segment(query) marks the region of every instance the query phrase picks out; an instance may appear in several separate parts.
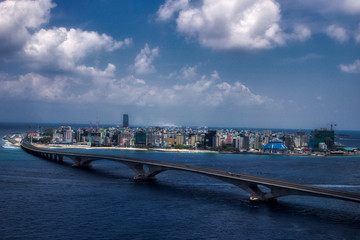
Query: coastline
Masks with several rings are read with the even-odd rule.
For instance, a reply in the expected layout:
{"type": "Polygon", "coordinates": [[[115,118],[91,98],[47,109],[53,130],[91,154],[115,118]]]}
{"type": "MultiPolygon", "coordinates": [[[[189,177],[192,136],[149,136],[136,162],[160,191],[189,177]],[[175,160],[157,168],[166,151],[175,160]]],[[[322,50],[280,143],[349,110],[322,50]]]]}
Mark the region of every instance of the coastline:
{"type": "Polygon", "coordinates": [[[33,143],[34,147],[45,148],[58,148],[79,149],[100,149],[115,150],[136,151],[148,151],[167,152],[171,152],[192,153],[219,153],[215,151],[205,150],[198,150],[178,149],[169,149],[145,148],[125,147],[116,146],[108,147],[92,147],[88,145],[84,145],[64,144],[38,144],[33,143]]]}
{"type": "Polygon", "coordinates": [[[11,144],[12,145],[19,147],[20,147],[20,142],[10,137],[12,135],[6,135],[8,136],[4,136],[3,139],[4,140],[11,144]]]}
{"type": "Polygon", "coordinates": [[[293,153],[279,153],[257,152],[253,151],[235,152],[222,152],[207,150],[198,150],[178,149],[174,149],[152,148],[146,148],[124,147],[117,146],[107,147],[92,147],[88,145],[61,144],[32,144],[35,146],[41,148],[57,148],[80,149],[99,149],[110,150],[133,151],[148,151],[161,152],[184,153],[201,153],[224,154],[229,154],[252,155],[256,155],[279,156],[307,156],[320,157],[343,156],[357,156],[359,155],[343,154],[321,154],[313,153],[309,154],[293,153]]]}

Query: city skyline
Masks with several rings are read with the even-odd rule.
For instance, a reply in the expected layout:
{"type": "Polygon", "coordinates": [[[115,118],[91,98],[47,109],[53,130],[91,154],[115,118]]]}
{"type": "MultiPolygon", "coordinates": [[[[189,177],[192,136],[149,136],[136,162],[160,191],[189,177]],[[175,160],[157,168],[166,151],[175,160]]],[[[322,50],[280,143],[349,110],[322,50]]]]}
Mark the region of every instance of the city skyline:
{"type": "Polygon", "coordinates": [[[103,124],[121,124],[123,114],[129,114],[132,126],[204,126],[215,127],[311,129],[329,127],[331,123],[337,123],[337,129],[348,130],[360,130],[359,120],[360,86],[360,2],[353,0],[328,2],[323,0],[311,1],[258,0],[254,1],[173,0],[151,1],[53,1],[49,0],[27,1],[14,1],[6,0],[0,2],[0,113],[0,122],[81,123],[98,120],[103,124]]]}

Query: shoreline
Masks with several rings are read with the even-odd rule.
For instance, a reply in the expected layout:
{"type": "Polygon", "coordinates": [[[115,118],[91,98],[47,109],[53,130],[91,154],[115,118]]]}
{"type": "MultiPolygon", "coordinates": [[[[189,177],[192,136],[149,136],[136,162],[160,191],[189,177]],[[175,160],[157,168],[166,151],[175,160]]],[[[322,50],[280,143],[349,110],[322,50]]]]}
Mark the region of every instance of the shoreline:
{"type": "Polygon", "coordinates": [[[109,147],[92,147],[88,145],[60,144],[32,144],[35,146],[41,148],[57,148],[80,149],[99,149],[110,150],[133,151],[148,151],[161,152],[184,153],[201,153],[224,154],[255,155],[278,156],[287,156],[320,157],[343,156],[359,156],[359,154],[353,154],[355,155],[347,154],[319,154],[313,153],[309,154],[291,153],[277,153],[257,152],[253,152],[249,151],[245,152],[222,152],[207,150],[199,150],[177,149],[173,149],[151,148],[146,148],[124,147],[115,146],[109,147]]]}
{"type": "Polygon", "coordinates": [[[58,148],[79,149],[96,149],[113,150],[134,151],[148,151],[167,152],[171,152],[192,153],[219,153],[215,151],[205,150],[198,150],[178,149],[164,149],[158,148],[160,149],[154,148],[145,148],[125,147],[114,146],[110,147],[92,147],[88,145],[80,145],[68,144],[70,145],[64,144],[40,144],[34,143],[32,144],[36,147],[43,148],[58,148]]]}

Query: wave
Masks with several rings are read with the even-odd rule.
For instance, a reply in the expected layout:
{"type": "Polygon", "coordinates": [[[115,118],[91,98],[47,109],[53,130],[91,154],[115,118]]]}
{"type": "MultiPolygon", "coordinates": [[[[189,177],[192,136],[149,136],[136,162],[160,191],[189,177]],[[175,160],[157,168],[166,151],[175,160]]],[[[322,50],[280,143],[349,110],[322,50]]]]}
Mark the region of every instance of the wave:
{"type": "Polygon", "coordinates": [[[2,148],[11,149],[16,149],[20,147],[18,146],[16,146],[12,144],[8,141],[4,141],[6,142],[1,146],[2,148]]]}

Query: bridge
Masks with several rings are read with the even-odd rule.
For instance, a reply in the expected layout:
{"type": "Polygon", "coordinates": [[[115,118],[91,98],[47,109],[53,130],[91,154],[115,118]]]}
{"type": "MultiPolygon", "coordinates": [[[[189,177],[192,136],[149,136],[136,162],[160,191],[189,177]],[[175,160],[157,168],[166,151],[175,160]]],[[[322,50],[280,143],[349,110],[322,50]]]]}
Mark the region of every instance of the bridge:
{"type": "Polygon", "coordinates": [[[207,168],[203,167],[186,165],[182,164],[135,158],[119,156],[91,154],[68,152],[59,151],[48,149],[38,148],[29,143],[26,139],[21,144],[22,149],[31,154],[42,158],[58,162],[63,162],[63,158],[67,157],[73,160],[74,166],[81,167],[91,167],[93,161],[100,160],[109,160],[121,163],[125,165],[134,171],[134,180],[141,181],[151,181],[156,180],[156,176],[163,171],[172,170],[176,170],[190,172],[205,175],[234,185],[242,189],[250,194],[250,200],[255,201],[267,202],[276,201],[277,198],[290,195],[301,195],[319,197],[332,198],[360,203],[360,194],[352,192],[342,191],[319,187],[271,179],[225,171],[207,168]]]}

